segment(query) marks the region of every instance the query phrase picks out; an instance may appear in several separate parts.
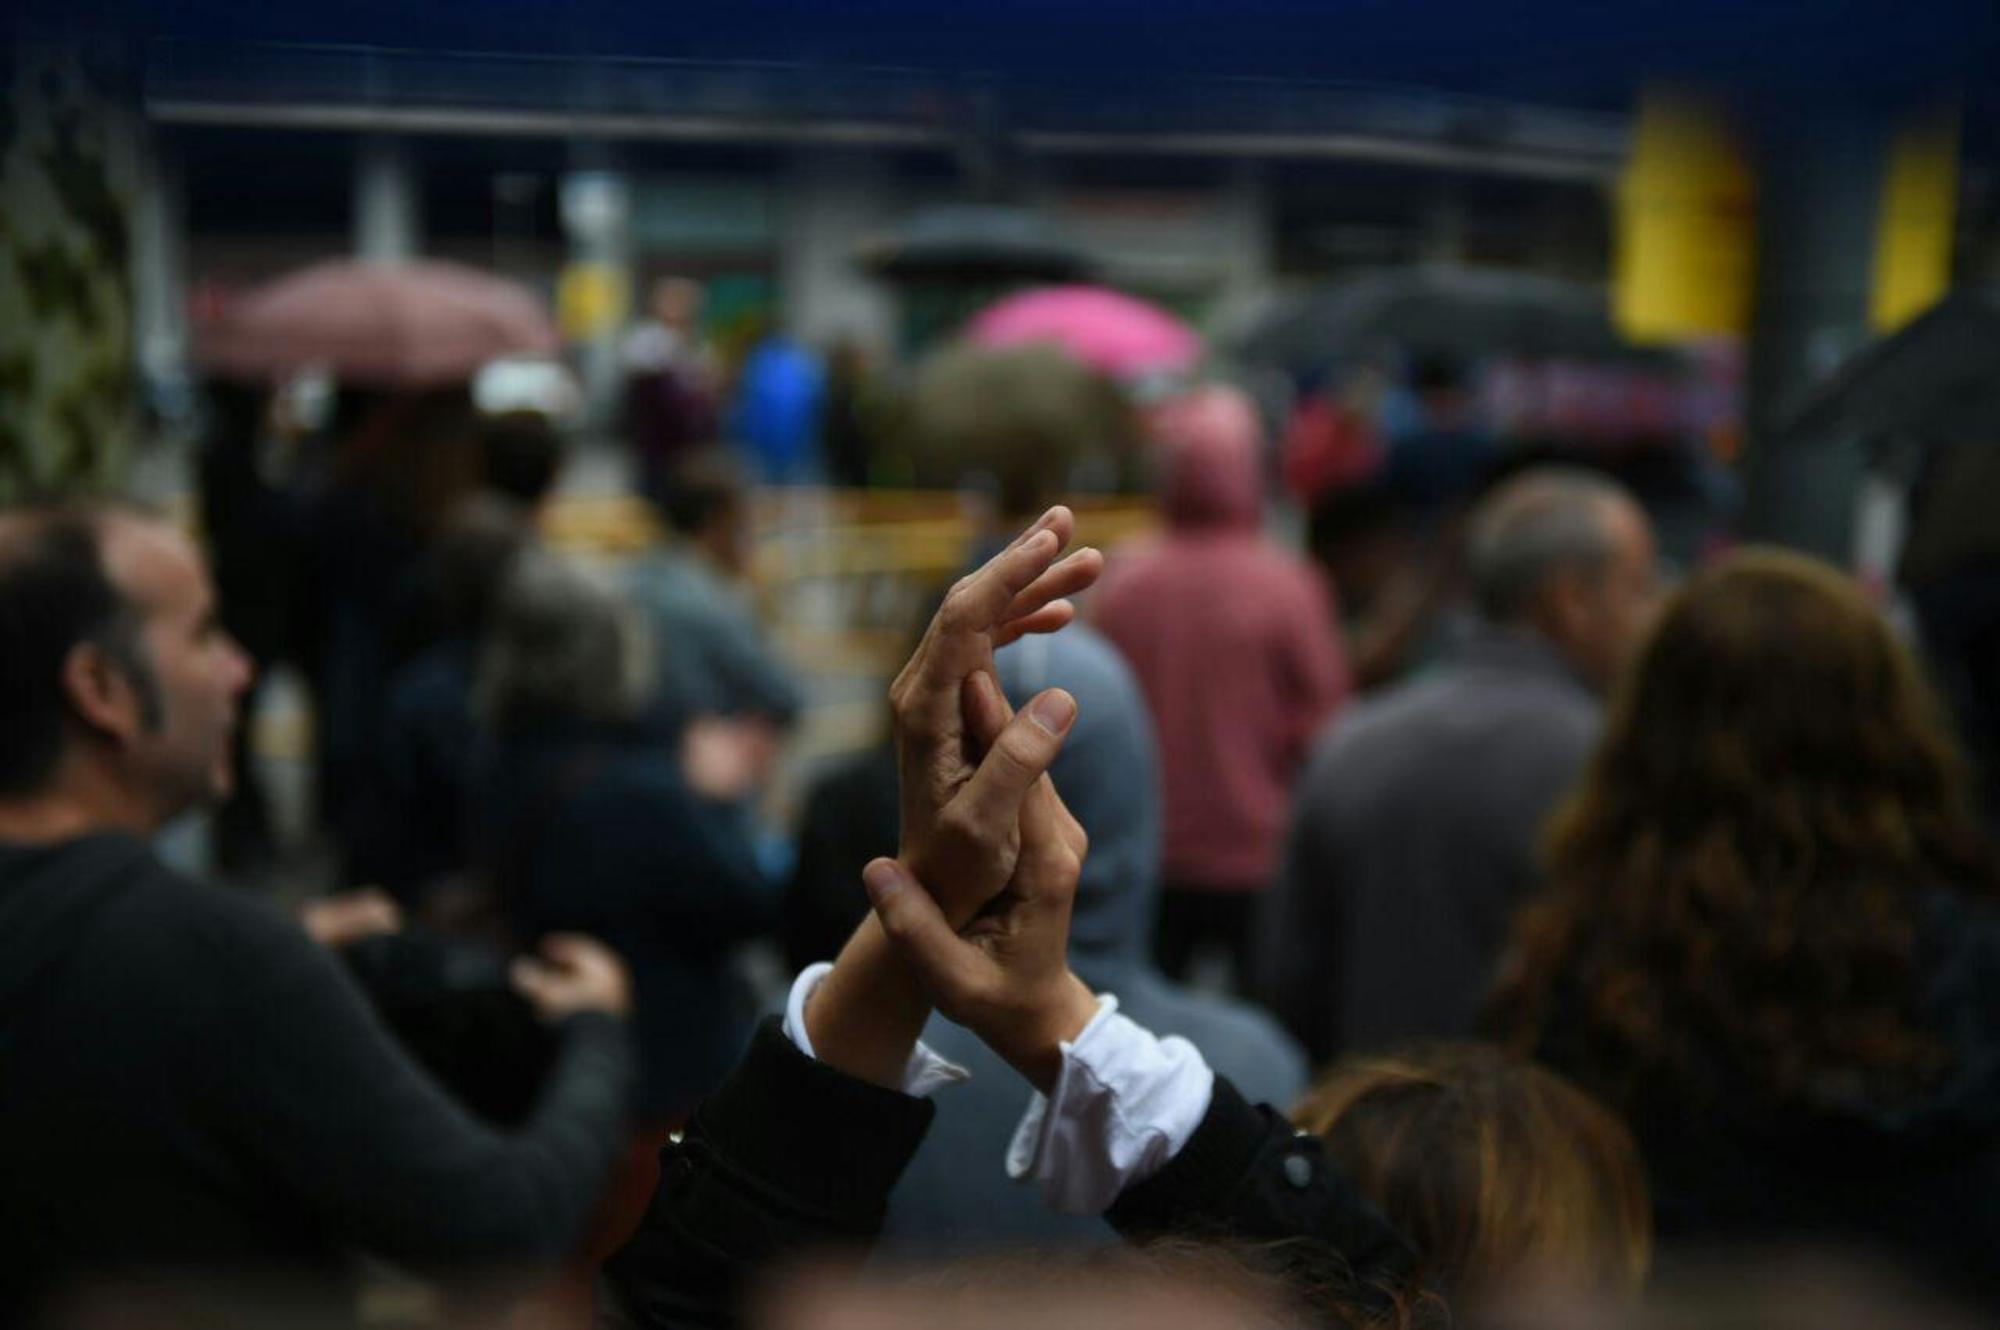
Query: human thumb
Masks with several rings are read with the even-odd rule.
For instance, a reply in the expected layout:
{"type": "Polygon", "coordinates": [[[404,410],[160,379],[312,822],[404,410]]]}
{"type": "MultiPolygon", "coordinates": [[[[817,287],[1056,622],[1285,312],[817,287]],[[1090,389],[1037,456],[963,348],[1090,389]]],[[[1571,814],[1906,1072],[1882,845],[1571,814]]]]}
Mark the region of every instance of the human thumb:
{"type": "Polygon", "coordinates": [[[934,997],[954,991],[957,950],[964,944],[950,927],[935,900],[898,860],[878,857],[863,869],[863,884],[876,915],[892,945],[934,997]]]}

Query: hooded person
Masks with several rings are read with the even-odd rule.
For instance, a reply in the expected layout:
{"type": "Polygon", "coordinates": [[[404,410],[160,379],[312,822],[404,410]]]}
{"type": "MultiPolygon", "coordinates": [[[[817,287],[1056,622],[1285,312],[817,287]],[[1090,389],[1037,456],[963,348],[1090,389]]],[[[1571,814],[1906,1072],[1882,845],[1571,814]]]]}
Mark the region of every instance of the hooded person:
{"type": "MultiPolygon", "coordinates": [[[[1150,959],[1149,946],[1159,899],[1161,808],[1154,738],[1136,679],[1110,643],[1086,625],[1073,624],[1055,636],[1026,638],[996,654],[1000,682],[1010,702],[1018,707],[1047,687],[1060,686],[1077,698],[1077,720],[1050,772],[1091,841],[1075,898],[1070,937],[1071,967],[1095,992],[1113,994],[1124,1013],[1162,1035],[1182,1035],[1253,1101],[1289,1104],[1305,1087],[1308,1068],[1300,1048],[1264,1013],[1231,1000],[1191,992],[1163,976],[1150,959]]],[[[972,1072],[970,1081],[938,1094],[935,1123],[892,1196],[882,1249],[894,1255],[937,1255],[996,1247],[1110,1242],[1116,1234],[1103,1219],[1051,1212],[1035,1187],[1010,1183],[1002,1166],[1027,1099],[999,1057],[965,1029],[933,1016],[922,1037],[937,1053],[972,1072]]]]}
{"type": "Polygon", "coordinates": [[[1168,531],[1153,547],[1112,562],[1097,594],[1096,623],[1125,656],[1142,686],[1159,740],[1166,823],[1159,953],[1164,968],[1183,977],[1194,952],[1205,941],[1221,940],[1234,958],[1237,984],[1245,982],[1256,904],[1274,872],[1291,792],[1312,735],[1348,693],[1348,672],[1323,574],[1273,543],[1262,534],[1261,440],[1254,408],[1240,391],[1213,385],[1167,404],[1153,422],[1164,457],[1161,505],[1168,531]]]}

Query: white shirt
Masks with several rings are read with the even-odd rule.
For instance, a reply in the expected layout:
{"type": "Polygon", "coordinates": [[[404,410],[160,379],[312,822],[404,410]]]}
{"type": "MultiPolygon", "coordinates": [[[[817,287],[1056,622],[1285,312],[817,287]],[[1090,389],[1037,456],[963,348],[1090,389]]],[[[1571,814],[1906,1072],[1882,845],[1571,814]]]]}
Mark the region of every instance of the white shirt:
{"type": "MultiPolygon", "coordinates": [[[[1033,1094],[1006,1154],[1009,1177],[1035,1182],[1049,1207],[1064,1214],[1101,1215],[1129,1187],[1152,1177],[1184,1147],[1209,1109],[1215,1076],[1195,1046],[1179,1036],[1160,1038],[1118,1012],[1116,997],[1100,994],[1098,1012],[1075,1040],[1061,1043],[1062,1063],[1051,1095],[1033,1094]]],[[[905,1069],[901,1090],[919,1097],[970,1079],[970,1073],[918,1041],[905,1069]]],[[[785,1033],[804,1054],[814,1056],[804,1018],[806,1002],[833,965],[821,962],[802,971],[791,989],[784,1022],[785,1033]]]]}

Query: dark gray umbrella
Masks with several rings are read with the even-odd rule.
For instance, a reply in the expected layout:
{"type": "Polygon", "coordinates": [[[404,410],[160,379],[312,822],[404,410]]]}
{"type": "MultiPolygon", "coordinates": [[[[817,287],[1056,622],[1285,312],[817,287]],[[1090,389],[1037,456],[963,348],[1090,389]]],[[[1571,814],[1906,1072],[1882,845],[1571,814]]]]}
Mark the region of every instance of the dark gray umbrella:
{"type": "Polygon", "coordinates": [[[1957,290],[1899,331],[1856,353],[1792,413],[1785,431],[1794,438],[1857,435],[1879,445],[1899,441],[1923,444],[2000,442],[2000,290],[1957,290]]]}
{"type": "Polygon", "coordinates": [[[856,256],[863,266],[881,275],[900,279],[1066,281],[1087,277],[1093,266],[1088,256],[1042,214],[1013,206],[968,204],[937,207],[918,213],[892,233],[864,243],[856,256]]]}
{"type": "Polygon", "coordinates": [[[1522,272],[1454,266],[1429,266],[1363,272],[1284,302],[1241,337],[1237,350],[1244,359],[1304,372],[1383,349],[1460,358],[1512,354],[1529,356],[1670,363],[1672,356],[1625,343],[1612,325],[1604,292],[1596,286],[1522,272]]]}

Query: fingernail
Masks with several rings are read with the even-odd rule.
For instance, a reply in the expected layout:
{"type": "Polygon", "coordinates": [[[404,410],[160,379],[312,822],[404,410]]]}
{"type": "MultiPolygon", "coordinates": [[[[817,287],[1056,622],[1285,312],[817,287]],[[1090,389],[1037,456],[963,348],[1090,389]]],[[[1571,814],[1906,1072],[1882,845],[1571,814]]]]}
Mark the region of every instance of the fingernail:
{"type": "Polygon", "coordinates": [[[901,886],[901,874],[894,860],[880,859],[871,862],[864,868],[862,876],[864,887],[872,903],[878,905],[901,886]]]}
{"type": "Polygon", "coordinates": [[[1076,704],[1073,697],[1061,689],[1054,689],[1040,696],[1031,703],[1028,709],[1029,718],[1052,735],[1059,736],[1067,732],[1076,714],[1076,704]]]}

